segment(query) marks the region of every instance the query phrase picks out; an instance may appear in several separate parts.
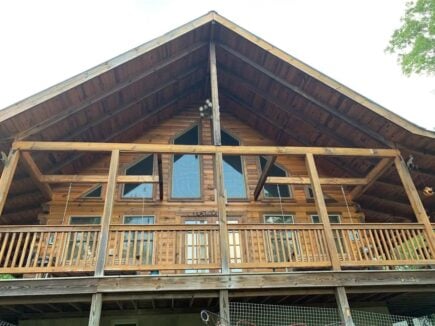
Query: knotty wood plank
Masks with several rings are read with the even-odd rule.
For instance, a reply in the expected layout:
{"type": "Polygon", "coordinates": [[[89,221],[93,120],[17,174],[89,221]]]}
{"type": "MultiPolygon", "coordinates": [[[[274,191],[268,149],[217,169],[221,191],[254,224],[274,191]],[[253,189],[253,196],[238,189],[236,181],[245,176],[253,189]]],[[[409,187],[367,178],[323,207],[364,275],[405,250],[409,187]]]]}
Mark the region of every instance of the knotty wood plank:
{"type": "MultiPolygon", "coordinates": [[[[365,178],[319,178],[320,185],[365,185],[367,182],[365,178]]],[[[307,185],[311,184],[310,178],[306,177],[267,177],[265,184],[300,184],[307,185]]]]}

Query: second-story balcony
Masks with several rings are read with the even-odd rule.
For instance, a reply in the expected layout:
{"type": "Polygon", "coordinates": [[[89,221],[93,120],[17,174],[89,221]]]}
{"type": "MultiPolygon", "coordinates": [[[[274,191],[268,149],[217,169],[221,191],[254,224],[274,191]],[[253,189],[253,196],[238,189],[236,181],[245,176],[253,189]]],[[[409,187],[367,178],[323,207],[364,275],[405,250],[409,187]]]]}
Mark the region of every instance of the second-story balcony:
{"type": "MultiPolygon", "coordinates": [[[[119,274],[141,274],[150,275],[197,273],[284,272],[305,270],[376,269],[394,270],[430,268],[435,265],[434,226],[425,215],[411,179],[396,150],[347,149],[341,148],[195,146],[173,145],[117,144],[17,142],[9,159],[9,164],[4,170],[1,183],[7,193],[7,185],[18,159],[13,156],[21,152],[26,164],[41,188],[51,192],[48,183],[100,181],[107,183],[106,196],[101,203],[104,209],[103,215],[98,225],[16,225],[0,226],[0,273],[28,277],[33,275],[58,276],[119,274]],[[212,219],[174,223],[117,224],[113,214],[115,185],[119,183],[136,183],[140,182],[159,184],[161,189],[162,171],[160,166],[156,175],[120,176],[116,173],[120,155],[122,151],[164,154],[193,153],[200,155],[268,155],[272,157],[279,155],[296,155],[305,157],[309,176],[275,177],[267,176],[267,167],[259,178],[255,193],[267,183],[310,185],[314,196],[313,208],[318,212],[312,223],[300,223],[284,219],[284,213],[276,215],[278,223],[254,223],[246,217],[233,221],[227,220],[226,207],[231,205],[216,199],[216,211],[212,219]],[[417,223],[337,223],[329,218],[327,207],[321,185],[352,185],[354,194],[363,191],[393,163],[398,171],[416,216],[417,223]],[[104,151],[113,153],[108,175],[44,175],[30,158],[29,151],[104,151]],[[366,156],[381,160],[365,178],[333,178],[319,177],[313,158],[317,156],[366,156]]],[[[144,206],[148,204],[144,201],[139,205],[144,206]]]]}

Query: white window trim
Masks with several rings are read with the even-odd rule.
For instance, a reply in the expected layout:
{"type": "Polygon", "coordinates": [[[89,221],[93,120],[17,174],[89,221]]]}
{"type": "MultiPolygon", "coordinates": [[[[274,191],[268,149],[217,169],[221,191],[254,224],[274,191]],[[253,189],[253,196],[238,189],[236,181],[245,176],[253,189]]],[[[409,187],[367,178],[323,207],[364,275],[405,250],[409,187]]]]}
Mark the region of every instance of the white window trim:
{"type": "MultiPolygon", "coordinates": [[[[283,213],[265,213],[267,214],[263,214],[263,222],[268,224],[272,224],[274,223],[270,223],[266,222],[266,218],[272,216],[290,216],[292,221],[292,222],[288,224],[295,224],[295,214],[287,213],[281,214],[283,213]]],[[[278,223],[281,224],[287,224],[285,223],[278,223]]]]}
{"type": "MultiPolygon", "coordinates": [[[[321,220],[320,216],[317,214],[310,214],[311,223],[316,224],[322,223],[321,220]],[[315,217],[315,216],[319,218],[319,223],[315,223],[313,218],[315,217]]],[[[339,221],[338,224],[341,224],[342,222],[342,218],[341,214],[328,214],[328,218],[332,216],[337,216],[339,221]]]]}

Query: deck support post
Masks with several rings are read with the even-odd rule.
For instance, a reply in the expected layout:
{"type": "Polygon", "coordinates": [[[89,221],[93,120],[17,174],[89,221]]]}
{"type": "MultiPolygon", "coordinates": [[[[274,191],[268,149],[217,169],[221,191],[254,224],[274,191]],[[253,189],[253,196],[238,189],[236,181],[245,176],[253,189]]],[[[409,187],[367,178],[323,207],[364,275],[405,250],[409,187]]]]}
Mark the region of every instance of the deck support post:
{"type": "Polygon", "coordinates": [[[0,182],[0,215],[2,214],[10,188],[15,172],[18,163],[20,151],[18,150],[12,149],[9,154],[6,161],[3,162],[4,166],[3,171],[1,175],[0,182]]]}
{"type": "MultiPolygon", "coordinates": [[[[221,273],[230,273],[229,264],[228,243],[229,245],[226,209],[226,199],[223,175],[223,156],[221,152],[216,152],[214,160],[216,193],[219,218],[220,251],[221,263],[221,273]]],[[[217,74],[216,53],[215,42],[210,42],[210,79],[211,89],[212,111],[213,142],[215,146],[221,146],[221,133],[220,120],[219,99],[217,74]]]]}
{"type": "Polygon", "coordinates": [[[350,310],[350,306],[348,300],[345,289],[344,287],[336,287],[335,290],[335,295],[338,309],[339,313],[342,323],[342,325],[347,326],[354,326],[354,323],[351,314],[350,310]]]}
{"type": "Polygon", "coordinates": [[[222,319],[221,324],[224,326],[230,326],[230,322],[229,303],[229,299],[228,290],[220,290],[219,293],[219,304],[220,318],[222,319]]]}
{"type": "Polygon", "coordinates": [[[92,295],[91,307],[90,309],[88,326],[99,326],[100,324],[101,315],[102,307],[102,294],[100,293],[96,293],[92,295]]]}
{"type": "Polygon", "coordinates": [[[106,256],[106,252],[108,244],[109,236],[109,231],[110,223],[112,216],[115,197],[116,189],[116,184],[120,154],[120,150],[113,150],[111,156],[108,179],[103,212],[101,225],[101,229],[99,239],[99,248],[97,254],[97,259],[95,271],[95,276],[104,276],[104,271],[106,256]]]}
{"type": "Polygon", "coordinates": [[[412,208],[416,217],[417,223],[423,224],[425,231],[425,235],[432,252],[432,255],[435,255],[435,237],[430,220],[427,214],[414,183],[410,174],[408,168],[406,164],[401,156],[397,156],[394,160],[394,163],[412,208]]]}
{"type": "Polygon", "coordinates": [[[310,178],[313,191],[316,208],[321,222],[323,226],[325,238],[333,270],[340,270],[341,268],[335,243],[332,229],[330,223],[327,209],[319,177],[314,158],[313,154],[307,152],[306,157],[306,165],[308,173],[310,178]]]}

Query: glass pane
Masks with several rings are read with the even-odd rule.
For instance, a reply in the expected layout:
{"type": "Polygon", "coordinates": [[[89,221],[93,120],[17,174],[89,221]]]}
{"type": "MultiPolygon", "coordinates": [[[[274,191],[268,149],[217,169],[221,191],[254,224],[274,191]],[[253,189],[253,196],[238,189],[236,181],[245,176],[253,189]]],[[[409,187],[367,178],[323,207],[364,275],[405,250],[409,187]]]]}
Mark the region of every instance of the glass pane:
{"type": "Polygon", "coordinates": [[[101,218],[102,217],[96,216],[72,216],[70,219],[70,224],[73,225],[77,225],[96,224],[100,224],[101,218]]]}
{"type": "Polygon", "coordinates": [[[100,185],[91,190],[86,194],[82,197],[89,198],[101,198],[102,190],[102,186],[100,185]]]}
{"type": "MultiPolygon", "coordinates": [[[[187,264],[209,264],[209,240],[207,232],[197,230],[199,231],[186,231],[185,238],[185,260],[187,264]]],[[[207,221],[203,220],[186,220],[184,224],[207,224],[207,221]]],[[[187,269],[184,273],[204,273],[208,272],[208,270],[187,269]]]]}
{"type": "Polygon", "coordinates": [[[294,220],[292,215],[265,215],[265,223],[281,223],[290,224],[294,223],[294,220]]]}
{"type": "MultiPolygon", "coordinates": [[[[287,198],[291,197],[290,190],[289,186],[285,185],[280,185],[268,184],[263,186],[264,194],[265,198],[287,198]]],[[[274,164],[269,171],[268,176],[272,176],[283,177],[287,176],[286,171],[281,168],[275,164],[274,164]]],[[[260,161],[261,169],[263,170],[267,162],[266,158],[261,156],[260,161]]]]}
{"type": "MultiPolygon", "coordinates": [[[[246,198],[246,192],[245,181],[242,164],[241,156],[225,155],[223,157],[223,168],[224,184],[226,192],[227,198],[231,199],[240,198],[246,198]]],[[[239,141],[221,129],[221,139],[222,145],[227,146],[239,146],[239,141]]]]}
{"type": "MultiPolygon", "coordinates": [[[[134,183],[132,184],[125,184],[123,191],[123,198],[152,198],[153,188],[153,184],[146,184],[134,183]]],[[[150,155],[130,167],[126,169],[126,175],[153,175],[153,157],[154,156],[150,155]]]]}
{"type": "Polygon", "coordinates": [[[124,224],[132,224],[143,225],[154,224],[154,216],[125,216],[124,219],[124,224]]]}
{"type": "MultiPolygon", "coordinates": [[[[198,155],[185,154],[183,155],[174,155],[173,162],[172,189],[172,198],[201,198],[200,177],[200,160],[198,155]]],[[[198,131],[198,127],[196,126],[174,140],[174,144],[195,145],[199,144],[198,131]]]]}

